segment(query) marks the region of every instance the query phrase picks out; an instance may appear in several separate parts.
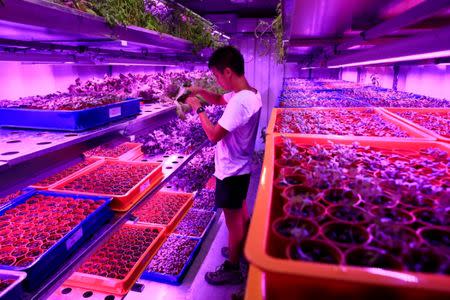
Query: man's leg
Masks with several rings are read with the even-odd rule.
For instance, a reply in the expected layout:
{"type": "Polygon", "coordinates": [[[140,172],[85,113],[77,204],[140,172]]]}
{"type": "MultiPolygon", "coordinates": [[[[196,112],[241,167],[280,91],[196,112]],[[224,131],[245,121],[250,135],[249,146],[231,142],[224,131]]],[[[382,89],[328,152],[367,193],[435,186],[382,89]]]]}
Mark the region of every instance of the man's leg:
{"type": "Polygon", "coordinates": [[[243,251],[244,240],[246,233],[246,220],[245,216],[244,207],[238,209],[224,209],[225,219],[226,223],[229,233],[229,261],[235,265],[239,265],[239,259],[243,251]]]}

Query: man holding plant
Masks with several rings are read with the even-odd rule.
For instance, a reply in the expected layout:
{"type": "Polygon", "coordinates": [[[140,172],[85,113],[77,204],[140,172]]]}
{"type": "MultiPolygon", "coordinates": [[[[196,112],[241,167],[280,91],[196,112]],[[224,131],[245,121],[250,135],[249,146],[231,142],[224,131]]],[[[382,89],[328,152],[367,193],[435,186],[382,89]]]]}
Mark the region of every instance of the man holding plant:
{"type": "Polygon", "coordinates": [[[205,277],[207,282],[214,285],[233,284],[239,284],[243,282],[243,278],[239,261],[243,253],[243,248],[250,220],[246,204],[246,198],[250,180],[251,166],[251,159],[253,154],[262,104],[259,92],[249,85],[244,73],[244,60],[242,54],[235,48],[231,46],[226,46],[216,50],[209,60],[208,66],[214,75],[219,85],[229,93],[220,95],[195,87],[191,88],[191,97],[186,101],[199,116],[203,128],[209,140],[217,144],[215,156],[215,170],[216,184],[215,199],[217,207],[223,208],[226,223],[229,233],[228,247],[222,248],[222,255],[229,258],[213,272],[206,272],[205,277]],[[211,123],[196,95],[201,95],[209,104],[225,106],[224,114],[215,125],[211,123]]]}

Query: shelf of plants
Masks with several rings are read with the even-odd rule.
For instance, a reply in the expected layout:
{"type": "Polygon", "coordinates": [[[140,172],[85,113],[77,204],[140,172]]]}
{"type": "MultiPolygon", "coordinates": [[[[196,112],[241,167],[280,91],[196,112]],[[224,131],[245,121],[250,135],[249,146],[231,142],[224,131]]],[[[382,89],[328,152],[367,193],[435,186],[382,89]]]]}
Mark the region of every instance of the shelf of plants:
{"type": "MultiPolygon", "coordinates": [[[[199,120],[188,114],[185,120],[176,119],[171,100],[177,92],[178,86],[187,81],[194,81],[196,85],[212,87],[211,75],[204,72],[193,72],[166,73],[152,74],[146,78],[132,75],[108,76],[102,80],[78,81],[68,89],[73,95],[86,94],[94,96],[106,93],[115,93],[125,95],[146,93],[148,101],[141,106],[144,114],[161,114],[161,111],[171,111],[173,120],[166,124],[162,122],[139,131],[136,140],[145,144],[121,142],[113,140],[88,151],[71,163],[60,167],[56,170],[38,178],[33,186],[37,189],[57,189],[72,190],[80,194],[87,194],[79,197],[93,197],[98,194],[108,195],[115,198],[122,193],[136,188],[136,182],[141,180],[137,186],[138,193],[131,203],[128,212],[115,212],[111,220],[101,227],[85,242],[77,245],[77,250],[67,258],[61,258],[47,278],[42,277],[43,282],[38,282],[33,274],[30,280],[34,285],[28,285],[22,298],[45,297],[49,295],[74,271],[78,264],[94,252],[127,221],[131,218],[134,212],[175,176],[177,172],[184,171],[179,176],[184,176],[183,184],[176,185],[177,190],[191,193],[202,186],[212,174],[213,159],[213,147],[204,148],[208,139],[201,129],[199,120]],[[134,166],[157,166],[161,171],[162,179],[154,185],[142,181],[151,171],[141,167],[135,170],[146,171],[133,181],[127,168],[134,166]],[[110,166],[116,172],[125,172],[128,176],[118,176],[113,180],[108,179],[112,171],[102,169],[110,166]],[[157,152],[151,145],[156,133],[160,139],[157,152]],[[121,80],[127,80],[129,89],[124,89],[122,84],[116,84],[121,80]],[[202,163],[207,160],[206,169],[202,163]],[[95,179],[101,184],[95,186],[95,179]],[[113,184],[117,178],[122,178],[113,184]],[[196,156],[197,152],[203,157],[196,156]],[[171,137],[164,137],[165,133],[171,137]],[[139,160],[148,160],[140,163],[139,160]]],[[[92,131],[64,136],[60,133],[3,129],[2,142],[11,147],[21,143],[28,145],[27,141],[50,138],[59,139],[84,139],[88,141],[95,135],[92,131]],[[7,143],[14,140],[19,142],[7,143]]],[[[34,191],[26,189],[5,196],[1,200],[6,209],[12,205],[17,205],[23,197],[27,196],[34,191]]],[[[116,294],[127,291],[140,275],[140,271],[127,278],[126,286],[115,290],[116,294]]],[[[213,199],[209,196],[202,196],[200,206],[213,209],[213,199]]],[[[216,121],[219,117],[222,110],[209,106],[206,111],[216,121]]],[[[192,194],[190,205],[200,199],[192,194]]],[[[103,130],[107,131],[118,125],[113,125],[103,130]]],[[[40,153],[33,152],[32,156],[39,157],[40,153]]],[[[145,268],[146,263],[139,263],[141,268],[145,268]]],[[[183,217],[185,211],[178,216],[183,217]]],[[[178,222],[174,222],[173,230],[178,222]]],[[[172,182],[169,186],[176,186],[172,182]]],[[[188,270],[188,263],[184,269],[188,270]]]]}
{"type": "Polygon", "coordinates": [[[69,148],[115,132],[125,131],[129,134],[140,131],[145,130],[152,126],[157,128],[164,117],[171,119],[175,117],[175,108],[173,100],[177,93],[177,89],[182,83],[189,82],[193,84],[218,90],[214,85],[214,81],[211,74],[203,71],[187,72],[153,73],[146,75],[123,74],[112,76],[106,76],[102,79],[94,79],[83,82],[78,80],[68,88],[69,93],[63,94],[59,93],[42,96],[29,97],[16,100],[0,100],[0,107],[20,107],[29,105],[36,102],[43,110],[57,106],[77,105],[96,105],[89,102],[72,102],[73,98],[84,96],[78,99],[96,99],[105,95],[117,95],[117,97],[142,97],[145,103],[141,105],[141,112],[136,118],[122,122],[118,121],[96,129],[75,133],[56,132],[32,130],[8,129],[4,128],[0,129],[0,148],[5,150],[0,153],[0,160],[4,162],[0,169],[7,169],[18,164],[35,159],[60,150],[69,148]]]}
{"type": "MultiPolygon", "coordinates": [[[[448,125],[445,108],[385,108],[314,108],[275,109],[270,122],[261,180],[245,252],[253,270],[249,282],[258,286],[249,288],[253,295],[261,294],[261,288],[267,298],[299,298],[305,295],[313,295],[320,290],[322,297],[351,296],[363,298],[375,288],[382,293],[395,293],[397,297],[421,299],[432,296],[441,296],[449,292],[450,210],[450,177],[448,171],[450,147],[447,143],[436,141],[436,137],[412,122],[406,122],[395,114],[406,117],[432,130],[448,125]],[[412,133],[419,134],[416,139],[408,138],[412,133]]],[[[358,89],[371,91],[372,103],[388,103],[392,106],[447,106],[449,101],[401,94],[383,89],[356,86],[352,83],[337,81],[311,81],[291,79],[285,81],[284,88],[293,96],[290,103],[300,107],[309,101],[300,95],[325,94],[327,89],[341,92],[354,89],[359,96],[358,89]]]]}

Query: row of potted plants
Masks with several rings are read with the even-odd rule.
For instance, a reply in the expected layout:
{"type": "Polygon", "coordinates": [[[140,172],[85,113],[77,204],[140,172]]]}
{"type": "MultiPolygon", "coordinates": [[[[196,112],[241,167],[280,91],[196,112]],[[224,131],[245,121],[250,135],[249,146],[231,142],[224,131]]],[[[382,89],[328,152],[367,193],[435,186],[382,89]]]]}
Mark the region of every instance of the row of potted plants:
{"type": "Polygon", "coordinates": [[[276,149],[274,192],[272,204],[273,209],[280,217],[272,222],[272,243],[282,246],[273,255],[292,259],[364,266],[376,266],[390,269],[440,273],[448,271],[443,269],[448,263],[448,250],[450,246],[450,211],[448,207],[449,192],[448,185],[442,183],[448,181],[448,167],[450,160],[446,152],[436,149],[423,149],[415,151],[385,150],[361,146],[357,144],[349,145],[330,144],[326,145],[296,145],[292,140],[286,139],[276,149]]]}
{"type": "Polygon", "coordinates": [[[336,110],[317,110],[309,111],[305,110],[297,111],[284,110],[279,112],[276,121],[275,128],[275,132],[286,133],[312,134],[331,135],[371,136],[386,137],[409,137],[409,134],[403,130],[397,125],[390,122],[385,119],[373,109],[355,110],[343,109],[336,110]]]}

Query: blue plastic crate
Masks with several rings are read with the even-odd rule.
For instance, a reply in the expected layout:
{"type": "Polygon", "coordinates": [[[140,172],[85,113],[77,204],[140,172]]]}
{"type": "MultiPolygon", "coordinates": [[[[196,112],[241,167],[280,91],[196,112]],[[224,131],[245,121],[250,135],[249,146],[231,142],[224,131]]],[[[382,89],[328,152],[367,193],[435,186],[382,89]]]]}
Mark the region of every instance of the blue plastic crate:
{"type": "Polygon", "coordinates": [[[56,243],[45,252],[35,261],[30,266],[24,267],[20,267],[0,265],[3,269],[26,272],[28,276],[24,282],[26,289],[30,291],[34,290],[42,284],[69,256],[100,228],[105,223],[112,218],[113,213],[109,206],[113,198],[107,197],[80,195],[68,193],[45,191],[35,191],[32,193],[20,196],[14,203],[0,211],[0,216],[4,214],[7,210],[25,202],[34,195],[38,194],[59,197],[66,197],[90,199],[95,201],[104,200],[105,202],[79,224],[64,236],[56,243]]]}
{"type": "Polygon", "coordinates": [[[10,108],[0,108],[0,126],[7,127],[11,127],[48,130],[69,131],[77,132],[86,130],[101,126],[111,122],[139,114],[140,112],[140,98],[131,98],[124,101],[116,103],[98,107],[81,110],[72,111],[62,110],[46,110],[32,109],[10,108]]]}
{"type": "MultiPolygon", "coordinates": [[[[187,260],[180,273],[176,276],[154,272],[144,271],[140,278],[144,279],[164,283],[174,285],[180,285],[185,277],[189,269],[198,253],[200,249],[201,243],[201,239],[197,238],[189,237],[189,239],[198,241],[192,252],[188,260],[187,260]]],[[[187,238],[187,237],[177,235],[175,234],[170,235],[170,236],[182,238],[187,238]]]]}
{"type": "MultiPolygon", "coordinates": [[[[19,199],[19,201],[22,197],[26,197],[32,194],[35,190],[32,188],[28,188],[30,187],[23,189],[22,188],[23,194],[18,196],[19,197],[14,198],[3,204],[0,204],[0,211],[12,205],[19,199]]],[[[11,192],[10,194],[12,194],[11,192]]]]}
{"type": "Polygon", "coordinates": [[[0,279],[5,280],[14,280],[14,282],[7,288],[4,291],[0,292],[0,299],[4,300],[8,300],[10,299],[12,300],[23,299],[23,288],[22,283],[26,277],[26,273],[22,272],[7,270],[1,270],[0,268],[0,279]]]}

